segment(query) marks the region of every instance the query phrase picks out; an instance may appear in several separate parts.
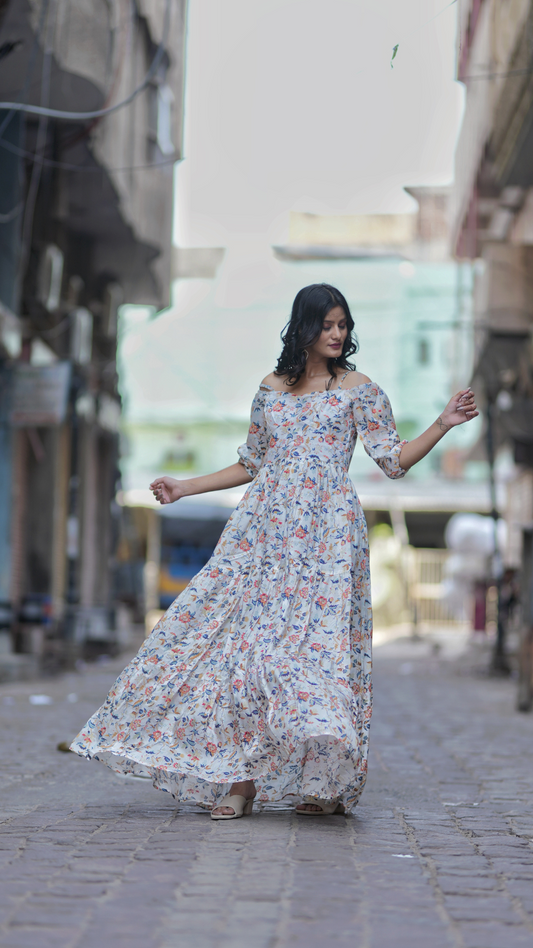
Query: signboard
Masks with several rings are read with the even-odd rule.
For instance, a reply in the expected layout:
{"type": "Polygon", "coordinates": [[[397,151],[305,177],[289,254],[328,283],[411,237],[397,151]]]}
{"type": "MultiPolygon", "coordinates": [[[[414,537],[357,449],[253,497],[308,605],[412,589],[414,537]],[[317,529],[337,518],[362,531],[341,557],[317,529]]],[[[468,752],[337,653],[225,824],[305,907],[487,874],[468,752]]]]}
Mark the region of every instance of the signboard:
{"type": "Polygon", "coordinates": [[[43,366],[19,363],[14,366],[11,410],[10,417],[11,424],[16,427],[39,427],[58,426],[65,420],[68,402],[71,372],[71,363],[65,361],[43,366]]]}

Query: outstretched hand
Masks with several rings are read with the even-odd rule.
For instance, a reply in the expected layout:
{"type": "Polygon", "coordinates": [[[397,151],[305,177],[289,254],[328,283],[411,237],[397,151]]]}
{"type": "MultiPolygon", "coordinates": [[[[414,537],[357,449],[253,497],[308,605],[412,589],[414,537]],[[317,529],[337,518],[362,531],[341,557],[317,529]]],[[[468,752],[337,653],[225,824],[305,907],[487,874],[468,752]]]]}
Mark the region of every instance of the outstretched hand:
{"type": "Polygon", "coordinates": [[[164,476],[155,479],[150,485],[150,489],[153,493],[156,500],[162,505],[172,503],[178,500],[182,497],[186,495],[185,482],[177,480],[168,476],[164,476]]]}
{"type": "Polygon", "coordinates": [[[472,390],[470,388],[461,391],[454,395],[446,407],[435,423],[443,430],[447,430],[452,427],[457,426],[471,420],[479,415],[472,390]]]}

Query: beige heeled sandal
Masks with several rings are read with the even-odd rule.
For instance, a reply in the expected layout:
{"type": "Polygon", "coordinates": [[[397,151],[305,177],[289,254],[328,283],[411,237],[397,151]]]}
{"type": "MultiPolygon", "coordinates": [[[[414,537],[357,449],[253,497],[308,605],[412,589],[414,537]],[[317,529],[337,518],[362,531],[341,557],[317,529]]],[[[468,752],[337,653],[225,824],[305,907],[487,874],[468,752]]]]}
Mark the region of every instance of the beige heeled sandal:
{"type": "Polygon", "coordinates": [[[302,803],[315,805],[321,808],[318,810],[306,810],[296,809],[295,811],[298,815],[317,816],[339,814],[343,814],[345,811],[344,805],[337,800],[329,801],[307,796],[302,799],[302,803]]]}
{"type": "Polygon", "coordinates": [[[211,819],[216,820],[231,820],[245,816],[251,815],[253,810],[253,798],[245,798],[244,796],[235,794],[226,796],[218,803],[214,809],[221,807],[230,807],[234,810],[233,814],[217,814],[211,811],[211,819]]]}

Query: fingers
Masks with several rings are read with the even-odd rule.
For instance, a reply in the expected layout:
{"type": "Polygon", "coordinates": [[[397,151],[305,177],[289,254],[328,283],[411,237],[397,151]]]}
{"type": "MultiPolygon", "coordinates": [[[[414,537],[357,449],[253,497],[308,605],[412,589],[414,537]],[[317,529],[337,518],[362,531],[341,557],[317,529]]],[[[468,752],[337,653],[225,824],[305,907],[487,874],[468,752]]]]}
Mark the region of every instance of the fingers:
{"type": "Polygon", "coordinates": [[[474,394],[470,388],[461,392],[460,391],[456,397],[457,401],[457,411],[465,412],[465,415],[471,414],[476,411],[477,406],[476,406],[474,394]]]}
{"type": "Polygon", "coordinates": [[[155,479],[150,485],[150,489],[153,493],[154,497],[159,503],[164,504],[168,502],[168,498],[166,496],[166,486],[163,479],[155,479]]]}
{"type": "Polygon", "coordinates": [[[149,485],[155,499],[162,505],[168,503],[169,501],[167,496],[165,480],[164,478],[157,478],[149,485]]]}

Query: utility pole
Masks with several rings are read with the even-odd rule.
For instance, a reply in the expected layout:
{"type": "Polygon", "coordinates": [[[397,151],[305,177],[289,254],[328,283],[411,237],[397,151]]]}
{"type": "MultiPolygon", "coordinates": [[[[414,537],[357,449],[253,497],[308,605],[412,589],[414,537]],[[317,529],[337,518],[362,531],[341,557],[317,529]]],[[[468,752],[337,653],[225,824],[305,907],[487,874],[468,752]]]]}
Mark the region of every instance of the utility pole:
{"type": "Polygon", "coordinates": [[[491,670],[494,674],[503,675],[508,675],[511,670],[506,656],[505,645],[506,630],[503,615],[501,599],[502,595],[502,587],[503,565],[498,536],[498,524],[499,516],[497,506],[496,487],[494,465],[495,460],[494,439],[494,417],[495,403],[489,391],[488,396],[486,414],[487,422],[486,441],[489,470],[489,479],[491,506],[491,516],[493,520],[493,534],[494,550],[492,558],[492,574],[497,592],[497,634],[491,664],[491,670]]]}

